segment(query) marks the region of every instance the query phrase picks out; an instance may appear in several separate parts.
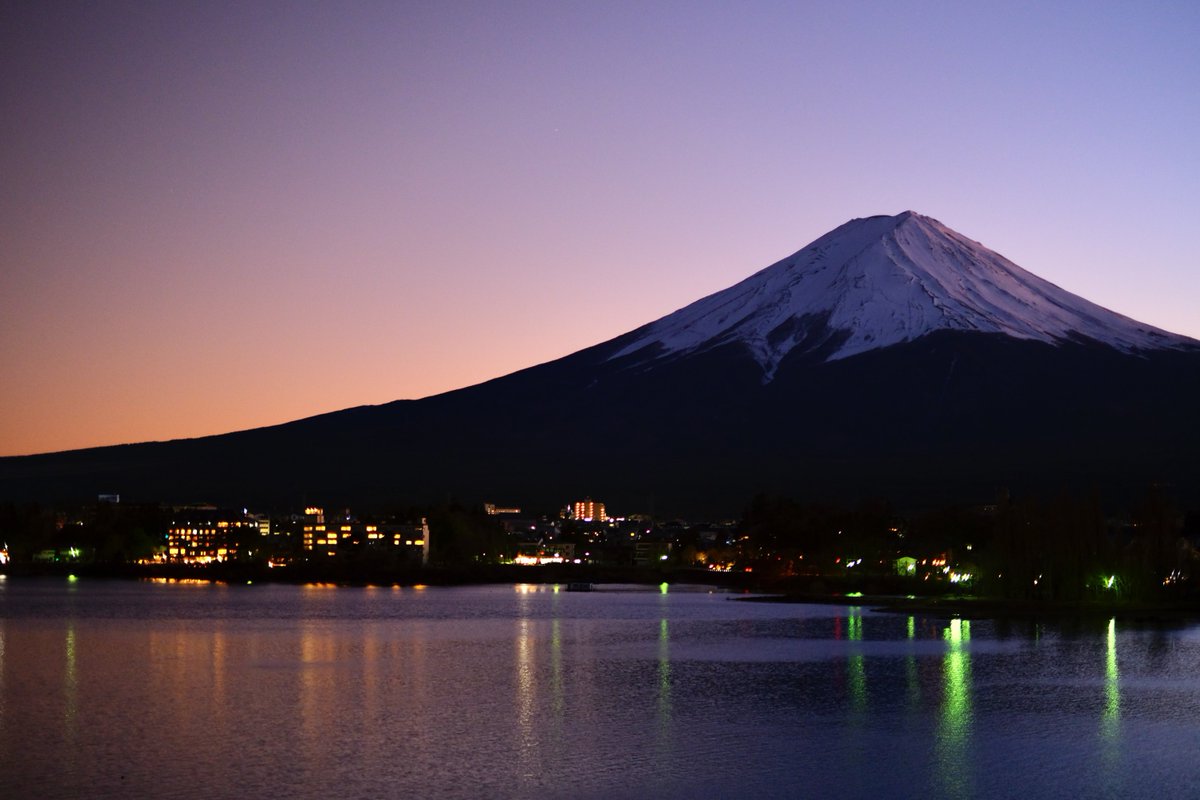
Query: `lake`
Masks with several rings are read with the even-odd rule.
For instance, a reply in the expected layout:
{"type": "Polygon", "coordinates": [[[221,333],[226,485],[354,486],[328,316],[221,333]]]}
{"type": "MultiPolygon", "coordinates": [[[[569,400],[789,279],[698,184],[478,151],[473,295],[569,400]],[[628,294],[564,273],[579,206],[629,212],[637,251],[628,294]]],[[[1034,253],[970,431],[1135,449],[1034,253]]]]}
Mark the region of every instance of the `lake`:
{"type": "Polygon", "coordinates": [[[705,587],[598,586],[592,593],[535,585],[446,588],[348,588],[0,578],[0,796],[8,798],[128,797],[145,798],[641,798],[828,797],[849,798],[1200,798],[1200,626],[1139,626],[1116,621],[1013,623],[877,613],[858,606],[749,603],[705,587]]]}

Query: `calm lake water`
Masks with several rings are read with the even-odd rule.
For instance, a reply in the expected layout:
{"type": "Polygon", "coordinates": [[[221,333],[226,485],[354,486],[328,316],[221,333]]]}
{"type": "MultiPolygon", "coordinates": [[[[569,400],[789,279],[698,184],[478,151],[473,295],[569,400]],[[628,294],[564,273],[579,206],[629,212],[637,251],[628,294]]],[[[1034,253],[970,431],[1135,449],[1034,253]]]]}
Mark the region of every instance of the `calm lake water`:
{"type": "Polygon", "coordinates": [[[0,579],[0,796],[7,798],[124,797],[136,798],[623,797],[1200,798],[1200,627],[1142,628],[1121,623],[1013,624],[876,613],[860,607],[747,603],[701,588],[602,587],[587,594],[547,586],[375,589],[0,579]]]}

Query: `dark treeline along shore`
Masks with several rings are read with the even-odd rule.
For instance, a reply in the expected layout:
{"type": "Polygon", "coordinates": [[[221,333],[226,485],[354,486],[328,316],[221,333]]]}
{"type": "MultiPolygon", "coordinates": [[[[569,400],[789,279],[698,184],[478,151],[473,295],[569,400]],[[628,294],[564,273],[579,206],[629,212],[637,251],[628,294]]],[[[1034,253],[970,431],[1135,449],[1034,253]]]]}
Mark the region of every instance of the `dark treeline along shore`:
{"type": "Polygon", "coordinates": [[[1065,612],[1189,613],[1200,608],[1200,512],[1182,509],[1162,487],[1149,487],[1129,511],[1106,511],[1097,494],[1014,499],[1003,495],[992,504],[942,506],[901,513],[882,500],[849,505],[801,501],[764,494],[752,498],[736,521],[692,523],[643,517],[605,521],[490,514],[484,508],[448,503],[336,518],[344,531],[388,530],[389,520],[422,520],[427,523],[428,549],[392,547],[371,538],[355,539],[347,532],[337,550],[325,550],[305,538],[298,514],[232,514],[255,524],[226,523],[218,542],[223,556],[194,560],[171,547],[181,509],[155,504],[103,503],[53,508],[36,504],[0,504],[0,544],[9,576],[56,575],[246,582],[272,581],[358,585],[450,585],[470,583],[701,583],[813,601],[859,596],[858,601],[945,613],[956,611],[980,615],[1065,612]]]}

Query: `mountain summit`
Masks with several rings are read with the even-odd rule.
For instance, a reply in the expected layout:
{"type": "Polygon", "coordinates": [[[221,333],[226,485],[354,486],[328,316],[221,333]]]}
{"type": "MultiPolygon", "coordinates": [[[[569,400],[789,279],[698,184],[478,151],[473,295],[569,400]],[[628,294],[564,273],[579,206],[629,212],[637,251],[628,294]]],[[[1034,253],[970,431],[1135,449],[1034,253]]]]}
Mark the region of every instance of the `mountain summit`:
{"type": "Polygon", "coordinates": [[[1197,342],[1132,320],[1070,293],[1026,271],[999,254],[929,218],[908,210],[896,216],[877,216],[851,220],[792,255],[729,288],[698,301],[634,332],[613,358],[640,353],[649,359],[698,352],[738,341],[750,351],[769,382],[784,357],[796,351],[830,361],[914,340],[938,330],[984,332],[1049,343],[1098,342],[1124,352],[1195,347],[1197,342]]]}
{"type": "Polygon", "coordinates": [[[1062,290],[930,218],[909,212],[850,221],[746,280],[624,335],[546,363],[442,395],[340,411],[272,427],[176,442],[147,443],[0,460],[0,501],[78,502],[108,492],[132,499],[289,509],[313,503],[366,508],[435,502],[449,497],[549,509],[582,496],[602,497],[612,509],[674,515],[734,515],[759,491],[820,501],[885,497],[900,505],[994,501],[999,489],[1043,494],[1067,489],[1126,499],[1153,483],[1177,487],[1183,500],[1200,503],[1200,427],[1200,342],[1130,320],[1062,290]]]}

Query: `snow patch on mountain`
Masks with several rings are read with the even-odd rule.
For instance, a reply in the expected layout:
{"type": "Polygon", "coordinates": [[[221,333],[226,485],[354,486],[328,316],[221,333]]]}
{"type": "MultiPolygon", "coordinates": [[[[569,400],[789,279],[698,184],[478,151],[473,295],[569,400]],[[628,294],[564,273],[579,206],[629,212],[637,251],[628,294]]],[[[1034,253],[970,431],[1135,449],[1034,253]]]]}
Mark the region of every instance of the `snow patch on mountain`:
{"type": "Polygon", "coordinates": [[[631,333],[632,340],[610,357],[615,359],[650,347],[655,357],[701,351],[736,341],[748,348],[770,381],[782,359],[796,348],[831,361],[913,340],[940,329],[996,333],[1054,344],[1088,339],[1126,352],[1200,347],[1200,342],[1131,320],[1072,294],[1028,272],[998,254],[927,217],[906,210],[903,214],[851,220],[789,257],[716,294],[711,295],[631,333]]]}

